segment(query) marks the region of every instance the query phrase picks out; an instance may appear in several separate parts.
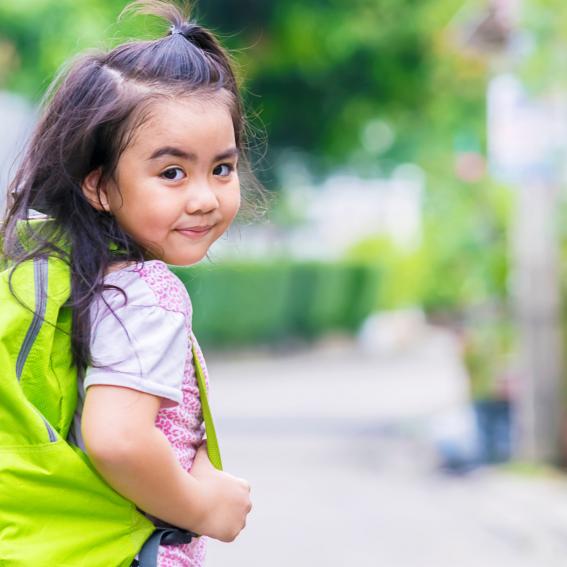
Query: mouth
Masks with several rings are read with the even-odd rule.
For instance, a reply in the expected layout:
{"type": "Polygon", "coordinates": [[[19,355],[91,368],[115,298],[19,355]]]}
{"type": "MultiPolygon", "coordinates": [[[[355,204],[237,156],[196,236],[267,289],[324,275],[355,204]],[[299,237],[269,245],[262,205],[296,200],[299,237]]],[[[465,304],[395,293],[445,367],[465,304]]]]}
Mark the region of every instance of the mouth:
{"type": "Polygon", "coordinates": [[[182,235],[193,239],[197,239],[209,233],[212,229],[214,225],[202,225],[204,226],[186,227],[182,227],[174,230],[182,235]]]}

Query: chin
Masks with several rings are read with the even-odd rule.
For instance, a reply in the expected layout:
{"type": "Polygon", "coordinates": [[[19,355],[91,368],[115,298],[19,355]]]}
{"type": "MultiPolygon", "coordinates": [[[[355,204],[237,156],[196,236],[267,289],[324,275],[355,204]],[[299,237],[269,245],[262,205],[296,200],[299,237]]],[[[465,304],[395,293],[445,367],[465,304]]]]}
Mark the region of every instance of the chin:
{"type": "Polygon", "coordinates": [[[201,255],[193,255],[189,256],[185,255],[176,255],[168,256],[164,257],[163,261],[169,265],[180,266],[190,266],[196,264],[201,261],[206,257],[206,252],[201,255]]]}

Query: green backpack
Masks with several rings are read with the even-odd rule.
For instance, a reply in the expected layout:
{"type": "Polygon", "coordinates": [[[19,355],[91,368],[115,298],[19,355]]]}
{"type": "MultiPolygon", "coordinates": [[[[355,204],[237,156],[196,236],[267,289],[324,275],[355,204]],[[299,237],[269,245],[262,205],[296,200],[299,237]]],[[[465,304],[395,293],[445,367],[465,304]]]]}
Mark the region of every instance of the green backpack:
{"type": "MultiPolygon", "coordinates": [[[[134,505],[111,488],[95,470],[85,453],[66,441],[77,404],[77,375],[72,363],[70,343],[71,311],[66,304],[70,296],[70,267],[61,259],[49,256],[26,261],[13,270],[12,287],[21,303],[11,294],[9,282],[10,267],[0,273],[0,567],[130,567],[141,548],[140,565],[155,565],[159,543],[186,543],[193,534],[175,529],[157,529],[134,505]]],[[[193,349],[211,463],[220,469],[222,465],[205,390],[202,369],[193,349]]]]}

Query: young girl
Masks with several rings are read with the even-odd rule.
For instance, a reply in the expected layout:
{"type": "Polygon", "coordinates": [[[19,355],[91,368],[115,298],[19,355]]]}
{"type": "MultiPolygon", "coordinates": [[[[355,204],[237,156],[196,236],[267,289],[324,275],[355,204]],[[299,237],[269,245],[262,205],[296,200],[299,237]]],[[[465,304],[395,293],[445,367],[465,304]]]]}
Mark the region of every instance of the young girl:
{"type": "MultiPolygon", "coordinates": [[[[17,247],[16,224],[35,210],[52,219],[50,236],[37,236],[32,256],[51,252],[66,253],[72,270],[72,355],[79,374],[79,406],[70,440],[85,450],[103,479],[153,519],[227,542],[233,540],[243,528],[251,507],[248,482],[213,468],[208,458],[191,345],[195,345],[201,365],[206,368],[191,327],[191,302],[183,285],[169,270],[167,264],[188,266],[203,260],[211,245],[228,229],[240,206],[239,174],[250,172],[244,153],[244,122],[241,101],[229,58],[210,32],[186,18],[174,5],[155,0],[133,2],[137,10],[164,17],[170,24],[168,35],[158,40],[126,43],[107,53],[89,54],[80,58],[53,88],[47,106],[12,186],[12,199],[4,226],[5,256],[17,263],[28,257],[17,247]],[[70,254],[58,246],[62,240],[70,243],[70,254]]],[[[202,566],[206,539],[200,536],[187,545],[160,547],[160,566],[202,566]]]]}

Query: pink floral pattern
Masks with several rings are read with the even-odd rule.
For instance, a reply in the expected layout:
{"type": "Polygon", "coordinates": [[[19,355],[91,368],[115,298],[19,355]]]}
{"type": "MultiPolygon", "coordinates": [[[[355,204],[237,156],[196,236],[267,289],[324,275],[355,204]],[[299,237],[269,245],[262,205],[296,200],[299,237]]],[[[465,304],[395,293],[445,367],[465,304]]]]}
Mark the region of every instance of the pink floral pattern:
{"type": "MultiPolygon", "coordinates": [[[[188,294],[182,282],[168,269],[166,264],[160,261],[148,261],[137,269],[141,277],[153,291],[160,306],[165,309],[183,314],[185,318],[185,326],[187,333],[189,354],[186,360],[182,386],[183,400],[177,407],[161,409],[156,419],[156,425],[165,435],[171,444],[178,459],[185,470],[190,471],[197,449],[204,437],[204,425],[196,376],[191,347],[193,340],[204,374],[208,389],[208,373],[202,352],[192,331],[192,305],[188,294]]],[[[206,537],[200,537],[185,545],[159,547],[158,567],[200,567],[204,564],[206,537]]]]}

